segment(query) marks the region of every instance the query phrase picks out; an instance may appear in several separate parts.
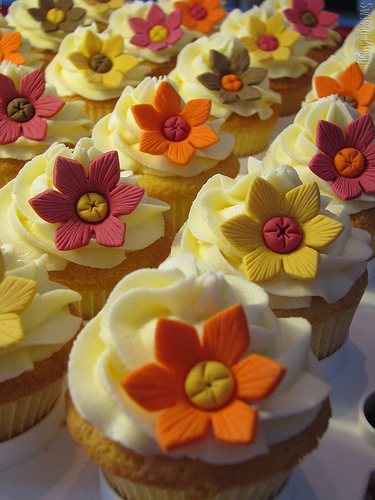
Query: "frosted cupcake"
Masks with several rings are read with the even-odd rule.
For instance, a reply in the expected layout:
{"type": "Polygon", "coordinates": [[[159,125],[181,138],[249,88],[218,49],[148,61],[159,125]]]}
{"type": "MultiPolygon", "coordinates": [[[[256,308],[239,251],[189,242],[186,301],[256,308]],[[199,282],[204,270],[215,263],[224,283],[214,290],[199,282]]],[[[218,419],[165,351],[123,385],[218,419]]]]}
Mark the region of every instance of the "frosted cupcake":
{"type": "Polygon", "coordinates": [[[96,25],[88,27],[79,27],[71,34],[67,35],[60,46],[59,51],[46,69],[46,81],[54,85],[59,96],[66,101],[83,100],[85,104],[83,110],[95,123],[102,117],[113,111],[118,98],[125,86],[130,85],[137,86],[150,71],[149,66],[141,64],[139,60],[125,51],[121,34],[113,35],[108,31],[99,34],[96,25]]]}
{"type": "Polygon", "coordinates": [[[74,304],[80,300],[79,294],[53,283],[48,279],[45,256],[27,263],[16,259],[16,255],[11,245],[1,245],[0,254],[1,322],[0,343],[0,442],[6,441],[28,430],[42,420],[51,410],[59,397],[66,372],[69,352],[74,338],[80,329],[82,321],[74,304]]]}
{"type": "Polygon", "coordinates": [[[255,6],[249,10],[244,12],[238,9],[232,10],[221,25],[220,34],[236,36],[249,52],[251,63],[255,66],[267,69],[271,90],[281,94],[282,100],[280,115],[282,116],[291,114],[297,111],[310,87],[312,73],[317,64],[314,60],[306,56],[310,46],[303,39],[299,33],[293,30],[289,29],[281,13],[276,13],[255,6]]]}
{"type": "Polygon", "coordinates": [[[217,269],[246,278],[261,285],[270,297],[270,306],[278,317],[300,316],[306,318],[312,325],[311,347],[318,358],[323,359],[337,350],[347,338],[350,324],[367,284],[366,264],[372,253],[367,232],[351,227],[349,216],[341,204],[326,208],[329,200],[320,196],[316,183],[302,184],[294,169],[285,165],[267,172],[260,161],[249,157],[247,175],[235,180],[219,175],[214,176],[203,186],[192,206],[187,222],[178,234],[173,245],[171,255],[188,252],[193,253],[197,259],[212,262],[217,269]]]}
{"type": "Polygon", "coordinates": [[[169,215],[177,230],[186,219],[192,202],[201,187],[207,179],[216,173],[223,173],[233,178],[239,173],[239,161],[232,152],[234,137],[220,129],[224,119],[209,120],[211,101],[207,99],[193,99],[185,103],[181,99],[177,91],[177,85],[167,78],[156,79],[148,77],[135,88],[131,87],[125,88],[113,112],[99,121],[94,127],[92,137],[96,146],[103,151],[117,150],[120,158],[120,164],[125,166],[141,177],[138,183],[147,190],[148,195],[164,201],[170,205],[169,215]]]}
{"type": "Polygon", "coordinates": [[[204,98],[212,100],[211,117],[226,119],[220,129],[234,134],[235,140],[233,151],[238,157],[244,157],[256,154],[265,149],[278,120],[279,114],[280,95],[270,90],[267,75],[267,69],[258,67],[251,62],[246,48],[239,41],[237,37],[221,35],[217,37],[202,37],[186,46],[178,56],[176,68],[169,74],[169,78],[177,83],[181,97],[185,100],[193,98],[204,98]]]}
{"type": "Polygon", "coordinates": [[[108,21],[111,14],[116,10],[120,8],[124,5],[126,0],[104,0],[106,1],[98,0],[75,0],[75,6],[82,8],[86,11],[88,17],[92,20],[97,24],[100,31],[104,31],[108,26],[108,21]]]}
{"type": "Polygon", "coordinates": [[[137,185],[137,178],[128,171],[121,173],[116,151],[103,154],[94,147],[91,139],[81,139],[73,150],[62,144],[55,143],[44,154],[37,156],[27,163],[15,179],[7,184],[0,192],[0,203],[4,221],[0,229],[0,242],[12,242],[19,258],[29,260],[48,254],[47,267],[50,279],[77,291],[82,295],[81,310],[84,319],[89,319],[99,311],[116,283],[126,274],[140,267],[157,267],[169,254],[174,234],[171,224],[163,214],[169,207],[160,201],[149,198],[142,188],[137,185]]]}
{"type": "Polygon", "coordinates": [[[18,66],[4,61],[0,66],[0,85],[2,90],[0,97],[0,186],[14,178],[27,161],[47,150],[54,142],[61,141],[73,147],[80,138],[91,135],[92,123],[86,116],[81,113],[83,102],[66,103],[57,97],[55,88],[45,82],[41,69],[33,70],[25,66],[18,66]]]}
{"type": "Polygon", "coordinates": [[[168,259],[159,269],[134,272],[119,283],[101,313],[85,327],[75,343],[69,363],[69,390],[71,398],[68,407],[67,423],[72,436],[101,468],[108,482],[121,498],[143,498],[225,500],[235,498],[270,499],[279,492],[291,471],[302,457],[314,449],[327,426],[329,415],[328,388],[316,359],[309,350],[311,325],[301,318],[276,319],[269,309],[267,296],[261,288],[243,278],[217,273],[209,263],[197,263],[190,254],[176,259],[168,259]]]}

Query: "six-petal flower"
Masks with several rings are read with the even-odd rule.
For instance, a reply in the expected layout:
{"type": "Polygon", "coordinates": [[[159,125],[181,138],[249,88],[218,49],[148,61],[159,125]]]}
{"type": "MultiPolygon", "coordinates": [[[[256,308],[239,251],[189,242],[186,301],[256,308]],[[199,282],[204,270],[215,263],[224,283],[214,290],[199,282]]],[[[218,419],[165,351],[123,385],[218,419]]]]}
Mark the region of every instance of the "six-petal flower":
{"type": "Polygon", "coordinates": [[[312,35],[316,38],[325,39],[328,37],[328,32],[327,28],[335,24],[339,18],[339,14],[323,10],[325,6],[324,0],[292,0],[292,9],[284,9],[283,13],[289,22],[293,24],[295,29],[304,36],[312,35]]]}
{"type": "Polygon", "coordinates": [[[214,25],[223,19],[226,15],[226,11],[220,7],[220,0],[189,0],[185,1],[178,1],[173,4],[174,8],[182,10],[182,24],[190,29],[195,29],[206,34],[210,33],[214,25]]]}
{"type": "Polygon", "coordinates": [[[60,30],[64,32],[73,32],[78,25],[82,23],[86,13],[85,9],[74,7],[73,0],[52,0],[39,0],[39,8],[31,8],[27,10],[36,21],[41,22],[42,29],[46,32],[56,31],[60,30]]]}
{"type": "Polygon", "coordinates": [[[19,32],[13,32],[11,33],[7,33],[1,36],[0,43],[0,63],[7,61],[18,66],[25,64],[25,59],[23,55],[16,51],[20,48],[21,42],[21,36],[19,32]]]}

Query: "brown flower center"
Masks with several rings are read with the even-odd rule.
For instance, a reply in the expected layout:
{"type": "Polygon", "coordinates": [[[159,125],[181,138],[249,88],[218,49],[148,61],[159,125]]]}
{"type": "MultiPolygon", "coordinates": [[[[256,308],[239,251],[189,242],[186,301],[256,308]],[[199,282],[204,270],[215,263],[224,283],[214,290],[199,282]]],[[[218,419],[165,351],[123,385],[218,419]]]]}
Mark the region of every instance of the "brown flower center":
{"type": "Polygon", "coordinates": [[[65,20],[65,14],[63,10],[56,8],[52,8],[47,12],[46,17],[47,21],[48,21],[54,24],[59,24],[65,20]]]}
{"type": "Polygon", "coordinates": [[[243,84],[241,80],[234,74],[226,74],[228,75],[224,75],[221,79],[221,86],[226,90],[232,92],[236,92],[240,90],[242,88],[243,84]]]}
{"type": "Polygon", "coordinates": [[[97,73],[106,73],[110,71],[112,67],[112,61],[105,55],[101,53],[98,53],[91,57],[91,58],[89,62],[89,65],[91,69],[97,73]]]}
{"type": "Polygon", "coordinates": [[[263,227],[263,237],[266,244],[271,250],[277,253],[289,253],[296,249],[300,244],[302,240],[302,231],[299,225],[291,218],[284,216],[280,216],[270,219],[263,227]]]}
{"type": "Polygon", "coordinates": [[[354,108],[357,108],[358,104],[358,102],[353,96],[349,95],[343,95],[339,97],[342,101],[347,103],[349,105],[354,108]]]}
{"type": "Polygon", "coordinates": [[[258,40],[257,44],[260,49],[266,51],[272,51],[277,49],[279,45],[279,43],[276,37],[272,35],[262,35],[258,40]]]}
{"type": "Polygon", "coordinates": [[[194,19],[197,20],[201,20],[206,18],[207,17],[207,13],[206,9],[202,6],[198,5],[196,5],[190,9],[189,12],[190,16],[194,19]]]}
{"type": "Polygon", "coordinates": [[[363,155],[360,151],[355,148],[344,148],[337,152],[334,158],[334,165],[338,173],[344,177],[352,178],[358,176],[363,170],[365,166],[365,159],[363,155]]]}
{"type": "Polygon", "coordinates": [[[33,106],[27,99],[20,97],[14,99],[8,104],[7,109],[7,115],[13,120],[17,122],[23,123],[27,122],[32,119],[35,113],[35,110],[33,106]]]}
{"type": "Polygon", "coordinates": [[[95,223],[104,220],[107,215],[108,211],[108,204],[104,197],[97,193],[93,192],[89,192],[82,195],[79,199],[76,206],[77,213],[81,219],[87,222],[91,223],[95,223]]]}
{"type": "Polygon", "coordinates": [[[178,116],[173,116],[166,120],[162,126],[162,130],[164,135],[169,141],[178,142],[182,141],[187,138],[190,132],[190,125],[182,117],[178,116]]]}
{"type": "Polygon", "coordinates": [[[167,38],[169,33],[167,28],[165,26],[161,25],[155,25],[150,29],[149,33],[149,37],[151,41],[155,42],[159,42],[163,41],[167,38]]]}
{"type": "Polygon", "coordinates": [[[300,19],[303,24],[308,27],[313,27],[317,25],[318,21],[316,17],[313,13],[306,11],[301,14],[300,19]]]}

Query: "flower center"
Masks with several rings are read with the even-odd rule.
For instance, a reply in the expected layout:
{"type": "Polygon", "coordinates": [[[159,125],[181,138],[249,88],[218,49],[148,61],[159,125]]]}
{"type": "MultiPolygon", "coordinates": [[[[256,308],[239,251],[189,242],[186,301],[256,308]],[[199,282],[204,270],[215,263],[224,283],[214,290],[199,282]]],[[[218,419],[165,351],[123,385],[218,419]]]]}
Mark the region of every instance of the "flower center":
{"type": "Polygon", "coordinates": [[[337,152],[334,158],[334,165],[338,173],[344,177],[352,178],[358,176],[363,170],[365,166],[365,160],[363,155],[360,151],[355,148],[344,148],[337,152]]]}
{"type": "Polygon", "coordinates": [[[262,35],[258,40],[257,44],[260,49],[266,51],[272,51],[276,49],[279,45],[279,43],[276,37],[272,35],[262,35]]]}
{"type": "Polygon", "coordinates": [[[47,21],[48,21],[54,24],[58,24],[65,20],[65,14],[63,10],[56,8],[52,8],[47,12],[46,17],[47,21]]]}
{"type": "Polygon", "coordinates": [[[339,97],[340,99],[341,100],[349,105],[354,108],[357,108],[358,104],[358,102],[353,96],[347,95],[343,95],[339,97]]]}
{"type": "Polygon", "coordinates": [[[300,19],[303,24],[308,27],[312,27],[316,26],[318,21],[317,20],[316,16],[312,13],[307,11],[301,14],[300,19]]]}
{"type": "Polygon", "coordinates": [[[189,12],[190,16],[194,19],[196,20],[200,20],[205,19],[207,15],[207,11],[206,10],[203,6],[197,5],[196,5],[190,9],[189,12]]]}
{"type": "Polygon", "coordinates": [[[235,387],[235,382],[231,371],[223,363],[215,361],[204,361],[196,364],[189,372],[185,380],[185,391],[186,395],[191,402],[198,407],[207,410],[215,410],[220,408],[226,404],[232,397],[235,387]]]}
{"type": "Polygon", "coordinates": [[[98,73],[106,73],[110,71],[112,67],[112,61],[105,55],[101,53],[98,53],[91,57],[91,58],[89,62],[89,65],[92,70],[98,73]]]}
{"type": "Polygon", "coordinates": [[[226,74],[228,75],[224,75],[221,79],[221,86],[226,90],[231,92],[235,92],[239,91],[242,87],[243,85],[241,80],[234,74],[226,74]]]}
{"type": "Polygon", "coordinates": [[[168,30],[165,26],[161,25],[155,25],[150,29],[149,33],[149,37],[152,42],[160,42],[165,40],[168,36],[168,30]]]}
{"type": "Polygon", "coordinates": [[[187,138],[190,132],[190,126],[182,117],[178,116],[173,116],[166,120],[163,125],[162,128],[163,133],[167,140],[175,142],[180,142],[187,138]]]}
{"type": "Polygon", "coordinates": [[[89,192],[81,196],[78,201],[76,207],[77,212],[80,218],[89,223],[94,223],[102,221],[106,216],[108,212],[108,204],[106,200],[99,194],[94,192],[89,192]]]}
{"type": "Polygon", "coordinates": [[[271,250],[277,253],[289,253],[296,249],[300,244],[302,240],[302,231],[299,225],[295,221],[288,217],[284,216],[278,216],[269,220],[263,227],[263,237],[266,244],[271,250]]]}
{"type": "Polygon", "coordinates": [[[22,123],[27,122],[34,116],[35,110],[33,106],[26,98],[18,97],[9,102],[7,109],[7,115],[14,121],[22,123]]]}
{"type": "Polygon", "coordinates": [[[111,0],[96,0],[100,2],[98,3],[107,3],[111,0]]]}

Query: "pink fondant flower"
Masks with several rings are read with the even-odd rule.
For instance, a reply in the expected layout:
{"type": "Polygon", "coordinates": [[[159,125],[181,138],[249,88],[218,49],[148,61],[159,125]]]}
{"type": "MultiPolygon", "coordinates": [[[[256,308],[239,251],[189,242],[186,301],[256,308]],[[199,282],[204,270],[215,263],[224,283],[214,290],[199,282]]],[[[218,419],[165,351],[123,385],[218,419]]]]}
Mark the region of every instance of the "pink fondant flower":
{"type": "Polygon", "coordinates": [[[178,9],[172,12],[170,15],[166,16],[160,7],[154,4],[150,9],[145,20],[141,18],[130,18],[129,23],[132,29],[136,34],[131,38],[130,42],[141,47],[146,47],[153,51],[159,51],[164,49],[169,45],[173,45],[182,37],[183,33],[179,28],[182,21],[182,10],[178,9]]]}
{"type": "Polygon", "coordinates": [[[328,32],[326,27],[331,26],[339,19],[339,15],[335,13],[323,10],[325,5],[324,0],[292,0],[292,8],[284,10],[283,13],[288,20],[293,24],[295,29],[304,36],[312,35],[317,38],[326,39],[328,36],[328,32]]]}
{"type": "Polygon", "coordinates": [[[44,141],[47,131],[47,123],[43,118],[50,118],[57,114],[65,104],[62,100],[50,95],[43,95],[45,88],[45,82],[42,70],[38,69],[23,77],[20,82],[19,90],[17,90],[13,81],[10,77],[0,74],[0,144],[7,144],[15,142],[22,135],[28,139],[35,141],[44,141]]]}
{"type": "Polygon", "coordinates": [[[331,189],[338,197],[344,200],[351,200],[359,197],[363,191],[370,194],[375,194],[375,145],[373,141],[375,136],[374,125],[369,113],[355,120],[346,127],[345,136],[341,128],[334,124],[324,120],[318,121],[316,144],[321,152],[316,154],[309,163],[309,167],[313,173],[325,181],[332,182],[331,189]]]}
{"type": "Polygon", "coordinates": [[[55,162],[53,177],[53,183],[56,189],[48,189],[29,200],[30,205],[41,218],[52,224],[63,223],[55,232],[55,243],[58,250],[71,250],[88,245],[93,234],[100,245],[108,247],[119,247],[124,244],[126,227],[126,223],[117,217],[131,214],[141,201],[144,193],[143,188],[125,183],[118,184],[120,177],[120,167],[117,151],[111,151],[100,156],[91,161],[89,167],[87,176],[83,166],[78,161],[58,156],[55,162]]]}

